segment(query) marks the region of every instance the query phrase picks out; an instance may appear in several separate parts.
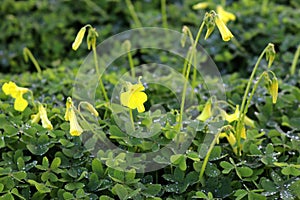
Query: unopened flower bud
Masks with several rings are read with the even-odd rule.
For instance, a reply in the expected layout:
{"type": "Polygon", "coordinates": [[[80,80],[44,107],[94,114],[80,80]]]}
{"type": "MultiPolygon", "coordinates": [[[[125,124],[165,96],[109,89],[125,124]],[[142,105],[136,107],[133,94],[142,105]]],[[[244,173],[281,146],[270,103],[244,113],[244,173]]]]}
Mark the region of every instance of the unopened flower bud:
{"type": "Polygon", "coordinates": [[[268,67],[269,69],[272,64],[275,58],[276,53],[275,51],[274,44],[270,43],[269,43],[267,47],[266,54],[266,59],[268,62],[268,67]]]}
{"type": "Polygon", "coordinates": [[[79,47],[82,42],[84,36],[86,31],[86,27],[82,27],[79,32],[78,32],[76,37],[72,45],[72,49],[76,51],[79,47]]]}

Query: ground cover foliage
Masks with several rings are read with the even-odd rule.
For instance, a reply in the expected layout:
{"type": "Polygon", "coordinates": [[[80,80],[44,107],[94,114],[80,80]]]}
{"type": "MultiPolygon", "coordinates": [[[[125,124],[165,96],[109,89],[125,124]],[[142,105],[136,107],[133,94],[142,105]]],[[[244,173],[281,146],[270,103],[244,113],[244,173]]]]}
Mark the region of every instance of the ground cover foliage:
{"type": "MultiPolygon", "coordinates": [[[[213,144],[208,157],[202,142],[206,136],[216,137],[209,132],[206,120],[197,120],[211,99],[209,94],[196,95],[199,105],[187,109],[191,117],[183,116],[182,123],[189,124],[196,134],[186,152],[173,155],[166,154],[167,161],[162,158],[155,158],[152,162],[171,164],[161,169],[144,173],[137,173],[136,169],[130,167],[133,162],[136,167],[137,160],[123,153],[116,155],[112,152],[100,151],[95,155],[90,152],[96,144],[83,145],[81,138],[70,134],[70,121],[65,120],[67,98],[72,96],[72,89],[77,72],[85,57],[90,51],[84,41],[77,51],[72,50],[72,44],[78,31],[87,24],[92,24],[98,34],[97,44],[115,34],[139,26],[132,16],[132,11],[128,5],[129,1],[80,1],[76,4],[71,1],[19,1],[5,0],[1,3],[0,48],[0,83],[2,88],[0,95],[0,199],[159,199],[300,199],[300,162],[299,153],[300,147],[299,132],[300,111],[299,66],[296,53],[300,43],[300,4],[297,0],[255,1],[246,0],[234,1],[209,1],[209,7],[196,10],[192,8],[200,1],[166,1],[167,24],[163,23],[164,16],[161,11],[162,1],[132,1],[135,13],[143,26],[166,27],[181,32],[184,24],[196,35],[205,13],[221,5],[236,16],[236,20],[231,21],[226,24],[235,37],[225,43],[216,29],[206,41],[203,36],[199,41],[215,62],[222,76],[226,93],[226,104],[219,107],[230,115],[235,112],[236,105],[241,105],[250,74],[261,53],[269,43],[274,44],[276,54],[272,66],[268,69],[268,61],[263,57],[252,82],[256,83],[260,74],[272,69],[268,79],[259,83],[249,105],[247,115],[252,120],[253,126],[246,126],[246,136],[242,140],[242,147],[232,143],[229,130],[213,144]],[[28,91],[22,95],[30,104],[22,111],[15,110],[14,104],[17,98],[5,94],[2,86],[10,81],[15,82],[18,86],[31,89],[33,96],[28,91]],[[44,123],[32,123],[32,115],[39,113],[39,102],[44,106],[53,128],[45,128],[44,123]],[[276,104],[272,99],[274,95],[270,86],[273,80],[272,72],[277,75],[278,93],[276,104]],[[39,64],[41,71],[37,72],[36,66],[29,51],[39,64]],[[27,50],[27,61],[23,55],[25,46],[27,50]],[[196,120],[198,125],[192,126],[196,120]],[[118,170],[125,167],[126,171],[118,170]]],[[[116,121],[110,108],[106,105],[100,86],[95,95],[97,99],[94,106],[99,115],[98,120],[104,135],[121,148],[130,152],[155,152],[170,142],[184,136],[191,129],[178,132],[176,127],[181,109],[175,97],[170,94],[166,88],[150,84],[143,89],[148,98],[144,113],[133,112],[134,120],[139,122],[136,126],[152,129],[158,126],[159,132],[154,136],[147,139],[129,136],[117,126],[116,121]],[[149,112],[149,107],[160,102],[167,112],[149,112]]],[[[149,61],[163,62],[181,72],[184,65],[183,60],[179,63],[164,52],[151,50],[131,51],[134,65],[138,66],[149,61]]],[[[102,79],[109,98],[118,80],[117,72],[121,74],[131,70],[126,54],[114,62],[102,79]]],[[[237,120],[225,121],[225,125],[236,128],[238,124],[237,120]]],[[[87,125],[81,123],[82,129],[88,129],[87,125]]],[[[127,106],[121,106],[117,108],[124,111],[127,106]]],[[[122,44],[116,44],[116,48],[123,48],[122,44]]],[[[197,80],[196,85],[200,85],[202,80],[197,80]]],[[[144,76],[141,82],[147,81],[144,76]]]]}

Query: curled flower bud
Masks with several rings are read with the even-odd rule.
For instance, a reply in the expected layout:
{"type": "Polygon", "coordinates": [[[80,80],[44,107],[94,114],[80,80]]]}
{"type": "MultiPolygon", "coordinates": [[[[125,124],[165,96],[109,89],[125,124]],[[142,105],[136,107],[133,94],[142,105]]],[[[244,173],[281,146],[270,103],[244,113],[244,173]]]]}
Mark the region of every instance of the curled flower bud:
{"type": "Polygon", "coordinates": [[[86,31],[86,27],[82,27],[79,32],[78,32],[74,41],[72,45],[72,49],[76,51],[79,47],[82,42],[84,36],[86,31]]]}

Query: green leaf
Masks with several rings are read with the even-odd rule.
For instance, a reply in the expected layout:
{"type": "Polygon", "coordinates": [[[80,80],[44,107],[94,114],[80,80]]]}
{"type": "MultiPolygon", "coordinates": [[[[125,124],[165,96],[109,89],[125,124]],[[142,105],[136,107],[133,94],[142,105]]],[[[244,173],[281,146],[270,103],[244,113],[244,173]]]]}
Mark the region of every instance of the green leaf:
{"type": "Polygon", "coordinates": [[[23,197],[19,192],[17,188],[13,188],[11,191],[11,193],[23,200],[25,200],[27,199],[23,197]]]}
{"type": "Polygon", "coordinates": [[[4,147],[5,147],[5,141],[4,137],[2,133],[0,133],[0,149],[4,147]]]}
{"type": "Polygon", "coordinates": [[[99,178],[102,177],[103,177],[104,173],[104,172],[103,168],[102,163],[99,159],[95,158],[94,160],[93,158],[92,165],[92,171],[96,173],[99,178]]]}
{"type": "Polygon", "coordinates": [[[46,170],[49,166],[49,162],[47,157],[45,156],[44,158],[43,156],[42,165],[46,170]]]}
{"type": "Polygon", "coordinates": [[[85,185],[84,183],[78,182],[74,182],[66,184],[64,188],[67,190],[71,191],[83,188],[85,185]]]}
{"type": "Polygon", "coordinates": [[[125,181],[129,183],[135,179],[136,171],[135,169],[132,169],[125,172],[125,181]]]}
{"type": "Polygon", "coordinates": [[[25,171],[20,171],[18,172],[14,172],[12,175],[16,180],[21,181],[21,180],[26,178],[27,175],[25,171]]]}
{"type": "Polygon", "coordinates": [[[142,194],[146,194],[146,196],[155,196],[161,191],[162,187],[160,184],[149,184],[145,185],[146,187],[146,189],[142,191],[144,193],[142,194]]]}
{"type": "Polygon", "coordinates": [[[18,157],[17,162],[18,171],[19,170],[25,170],[25,163],[23,158],[22,157],[18,157]]]}
{"type": "Polygon", "coordinates": [[[70,199],[74,199],[74,197],[72,193],[68,192],[64,192],[63,194],[63,198],[66,200],[70,199]]]}
{"type": "Polygon", "coordinates": [[[114,198],[108,197],[110,196],[102,195],[101,195],[99,199],[100,200],[114,200],[114,198]]]}
{"type": "Polygon", "coordinates": [[[123,185],[119,184],[117,184],[112,188],[112,192],[118,196],[121,200],[123,200],[127,199],[127,197],[128,193],[126,189],[123,185]]]}
{"type": "Polygon", "coordinates": [[[194,198],[200,198],[207,199],[207,195],[204,193],[200,191],[197,191],[195,195],[197,195],[192,197],[194,198]]]}
{"type": "Polygon", "coordinates": [[[2,192],[4,188],[4,186],[1,182],[0,184],[0,192],[2,192]]]}
{"type": "Polygon", "coordinates": [[[94,191],[98,188],[100,184],[99,179],[96,173],[92,173],[89,177],[89,182],[87,186],[88,187],[90,191],[94,191]]]}
{"type": "Polygon", "coordinates": [[[251,191],[250,191],[248,195],[248,199],[251,200],[266,200],[266,197],[260,194],[255,193],[251,191]]]}
{"type": "Polygon", "coordinates": [[[234,170],[234,166],[230,163],[226,161],[222,161],[220,164],[221,167],[225,169],[221,172],[224,174],[228,174],[233,168],[234,170]]]}
{"type": "Polygon", "coordinates": [[[4,195],[0,197],[0,200],[14,200],[14,198],[12,194],[11,193],[8,193],[4,194],[4,195]]]}
{"type": "Polygon", "coordinates": [[[249,177],[253,174],[253,170],[251,168],[244,166],[242,167],[238,167],[237,170],[242,177],[249,177]]]}
{"type": "Polygon", "coordinates": [[[43,194],[43,193],[47,193],[51,192],[51,189],[45,186],[44,184],[36,182],[35,180],[30,180],[30,179],[26,181],[32,185],[34,185],[39,192],[43,194]]]}
{"type": "Polygon", "coordinates": [[[242,189],[238,189],[234,194],[235,197],[236,195],[236,200],[239,200],[244,198],[248,193],[247,191],[242,189]]]}
{"type": "Polygon", "coordinates": [[[59,157],[55,157],[52,162],[50,168],[51,170],[55,170],[59,168],[57,167],[59,167],[61,163],[61,159],[59,157]]]}

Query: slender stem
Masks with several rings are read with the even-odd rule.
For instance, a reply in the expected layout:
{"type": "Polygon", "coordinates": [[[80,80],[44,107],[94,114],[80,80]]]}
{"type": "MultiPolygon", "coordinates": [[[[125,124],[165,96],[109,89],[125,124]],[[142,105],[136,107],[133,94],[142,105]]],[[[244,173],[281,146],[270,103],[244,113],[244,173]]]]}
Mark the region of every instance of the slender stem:
{"type": "Polygon", "coordinates": [[[127,53],[128,57],[129,63],[131,71],[132,77],[135,78],[136,74],[135,76],[135,72],[134,65],[132,55],[130,51],[128,51],[128,55],[127,53]]]}
{"type": "Polygon", "coordinates": [[[32,53],[29,49],[25,47],[23,50],[24,52],[25,60],[27,63],[27,56],[28,56],[34,65],[38,73],[39,80],[40,79],[42,79],[42,71],[40,66],[38,62],[35,58],[32,53]]]}
{"type": "Polygon", "coordinates": [[[221,131],[219,131],[215,136],[212,142],[213,143],[211,143],[205,158],[204,157],[203,163],[201,167],[200,174],[199,173],[199,178],[200,182],[204,183],[203,182],[203,177],[205,170],[207,164],[211,153],[220,135],[221,131]]]}
{"type": "Polygon", "coordinates": [[[163,28],[168,28],[167,18],[166,9],[166,0],[161,0],[161,8],[162,20],[162,24],[163,28]]]}
{"type": "Polygon", "coordinates": [[[192,56],[197,54],[193,51],[196,51],[196,46],[200,37],[202,31],[205,24],[203,21],[200,27],[199,28],[199,32],[198,30],[197,36],[192,48],[191,56],[190,56],[188,64],[187,69],[185,76],[185,80],[183,88],[181,104],[180,110],[179,121],[177,128],[178,128],[178,131],[180,131],[182,124],[182,120],[184,108],[185,100],[186,93],[188,80],[191,67],[192,64],[191,63],[193,58],[194,57],[192,56]]]}
{"type": "Polygon", "coordinates": [[[37,110],[37,107],[34,101],[34,96],[32,91],[30,89],[29,92],[31,97],[31,101],[33,105],[35,110],[37,110]]]}
{"type": "MultiPolygon", "coordinates": [[[[195,88],[196,86],[197,70],[197,67],[196,69],[197,63],[197,59],[195,54],[194,57],[193,62],[194,60],[193,66],[194,64],[193,71],[192,86],[192,88],[195,88]]],[[[196,50],[194,53],[196,54],[196,50]]],[[[191,94],[193,94],[192,92],[191,94]]]]}
{"type": "Polygon", "coordinates": [[[243,98],[241,106],[241,109],[239,115],[236,131],[237,144],[238,152],[240,152],[240,147],[241,131],[243,127],[243,124],[244,118],[246,114],[245,104],[247,99],[251,84],[252,84],[254,77],[254,76],[261,61],[267,49],[267,47],[266,47],[261,54],[258,59],[255,65],[248,82],[243,98]]]}
{"type": "Polygon", "coordinates": [[[300,53],[300,45],[298,45],[298,47],[294,56],[292,64],[290,70],[290,74],[293,75],[295,74],[297,63],[300,53]]]}
{"type": "Polygon", "coordinates": [[[135,129],[133,116],[132,109],[129,108],[130,119],[132,126],[134,132],[135,129]]]}
{"type": "Polygon", "coordinates": [[[94,45],[93,43],[92,48],[94,59],[95,66],[96,70],[95,68],[98,78],[99,76],[99,81],[100,87],[102,91],[102,93],[106,102],[108,102],[109,101],[104,85],[102,81],[101,75],[99,71],[98,64],[97,53],[95,43],[94,45]]]}
{"type": "Polygon", "coordinates": [[[131,15],[136,26],[136,27],[141,28],[142,26],[142,25],[136,13],[133,5],[131,1],[132,0],[125,0],[127,6],[131,15]]]}
{"type": "Polygon", "coordinates": [[[182,75],[185,76],[186,72],[187,66],[189,62],[191,54],[191,49],[189,49],[189,51],[187,53],[186,58],[184,63],[183,72],[182,70],[182,75]]]}
{"type": "Polygon", "coordinates": [[[267,71],[266,71],[261,74],[253,87],[252,91],[248,99],[247,98],[247,102],[245,108],[245,115],[243,115],[243,119],[244,118],[248,110],[248,108],[252,99],[257,88],[259,84],[262,79],[267,73],[267,71]]]}

